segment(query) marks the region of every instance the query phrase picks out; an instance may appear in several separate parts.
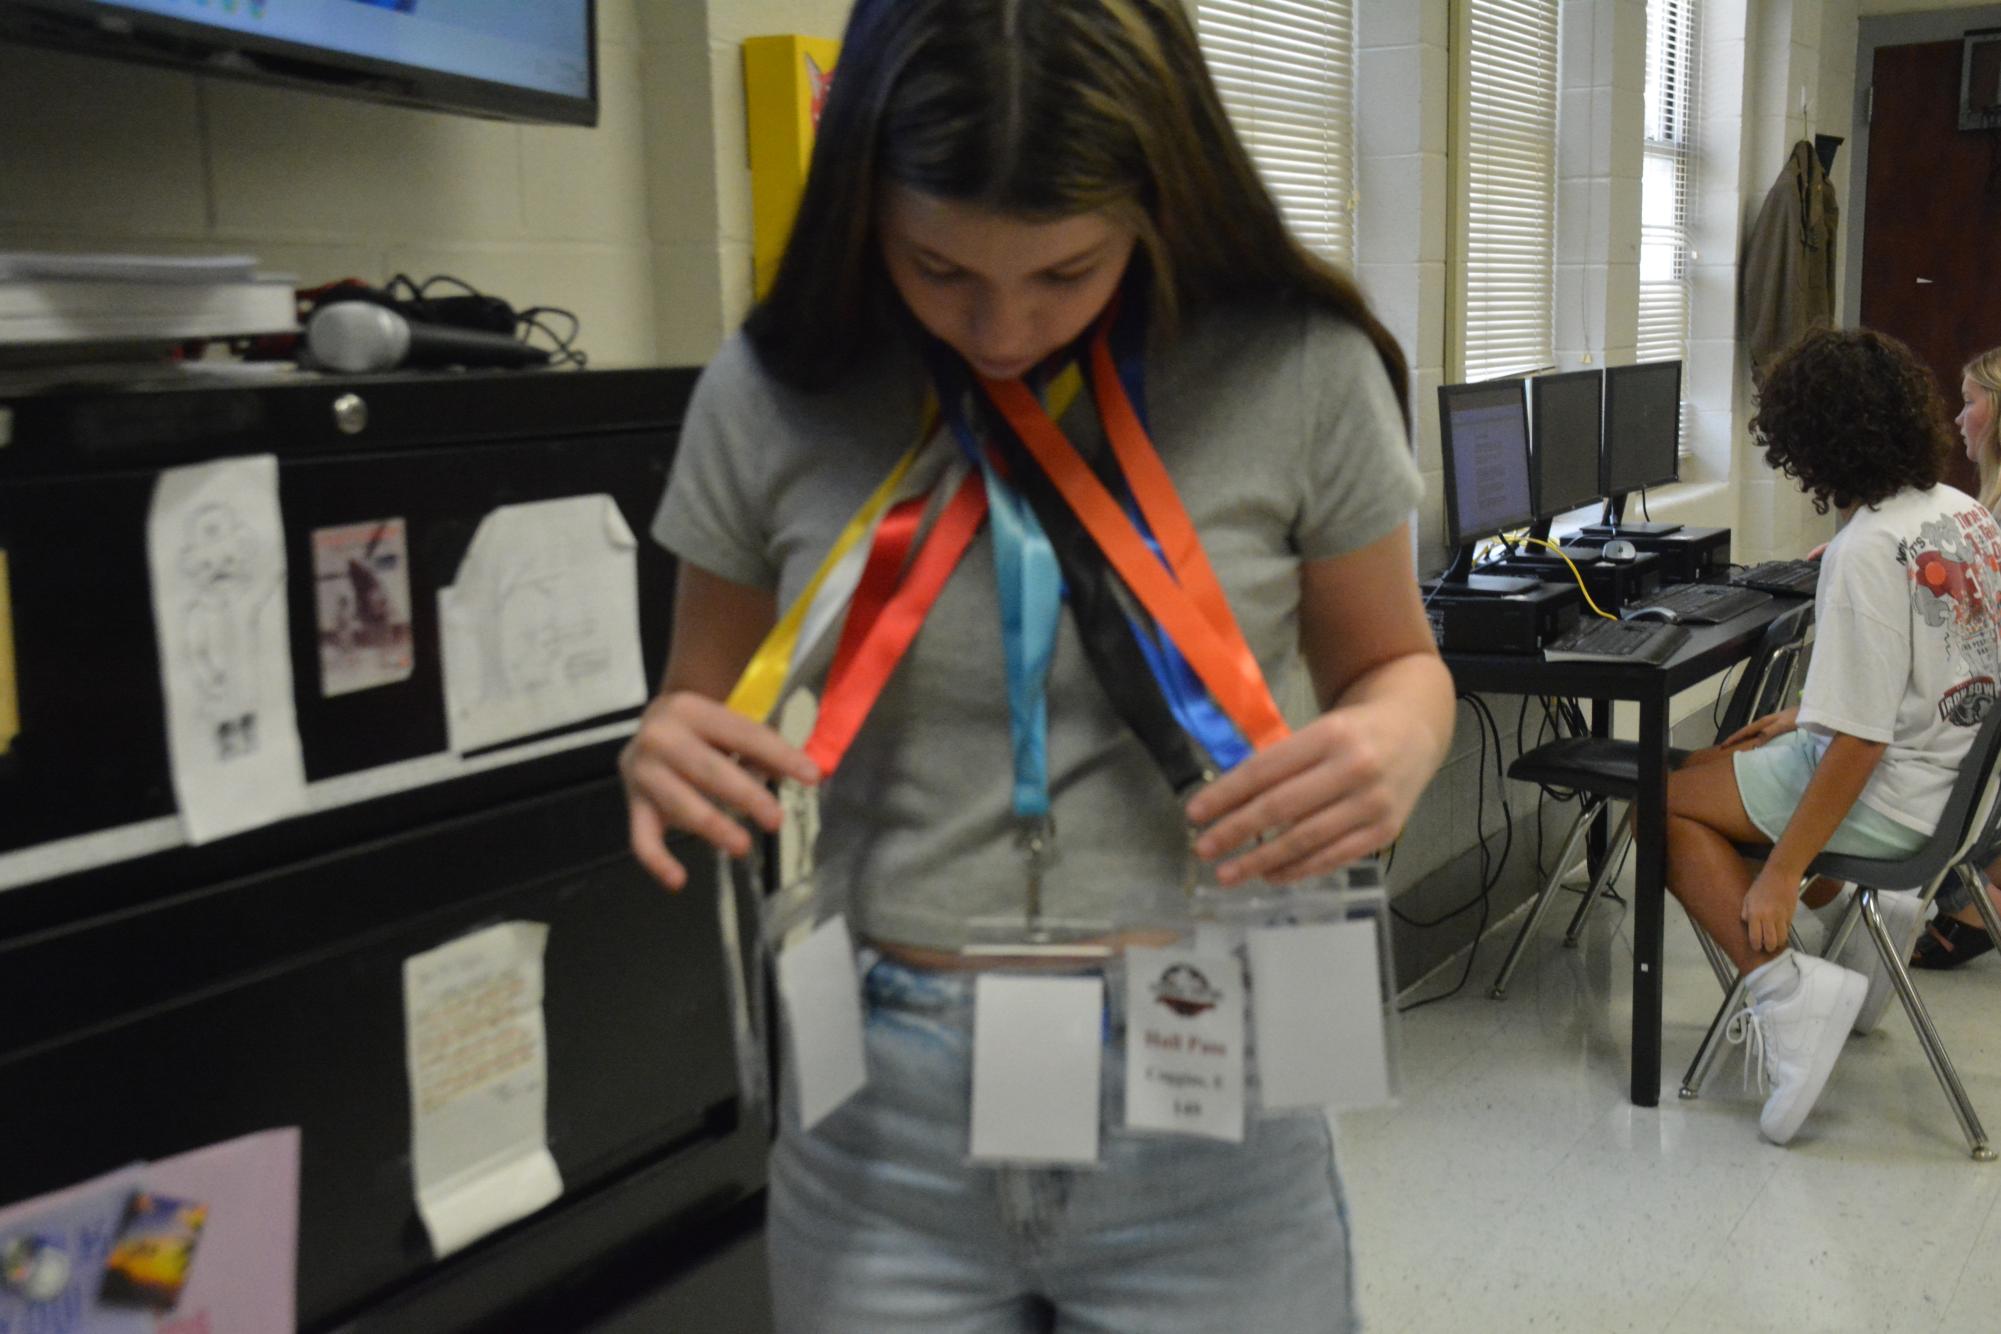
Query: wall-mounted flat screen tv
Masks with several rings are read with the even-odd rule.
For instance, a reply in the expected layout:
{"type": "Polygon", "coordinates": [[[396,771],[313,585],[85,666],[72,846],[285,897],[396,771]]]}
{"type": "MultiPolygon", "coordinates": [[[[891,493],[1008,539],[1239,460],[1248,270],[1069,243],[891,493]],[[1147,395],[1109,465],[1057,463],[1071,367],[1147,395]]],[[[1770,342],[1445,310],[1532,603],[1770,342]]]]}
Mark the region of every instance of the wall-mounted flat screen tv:
{"type": "Polygon", "coordinates": [[[85,52],[227,77],[297,86],[396,104],[523,121],[594,125],[597,117],[594,0],[0,0],[0,40],[85,52]]]}

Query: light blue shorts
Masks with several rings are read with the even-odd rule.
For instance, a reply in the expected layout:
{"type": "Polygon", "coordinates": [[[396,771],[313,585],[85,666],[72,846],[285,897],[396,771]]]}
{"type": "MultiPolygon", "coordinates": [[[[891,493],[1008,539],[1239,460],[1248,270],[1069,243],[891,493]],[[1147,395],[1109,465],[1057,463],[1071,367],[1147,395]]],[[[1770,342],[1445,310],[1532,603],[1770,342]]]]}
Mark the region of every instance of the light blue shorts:
{"type": "MultiPolygon", "coordinates": [[[[1740,798],[1753,824],[1776,844],[1817,769],[1820,754],[1809,731],[1795,730],[1755,749],[1736,753],[1732,758],[1740,798]]],[[[1843,855],[1886,860],[1906,858],[1924,845],[1931,835],[1911,828],[1857,801],[1825,845],[1825,851],[1843,855]]]]}

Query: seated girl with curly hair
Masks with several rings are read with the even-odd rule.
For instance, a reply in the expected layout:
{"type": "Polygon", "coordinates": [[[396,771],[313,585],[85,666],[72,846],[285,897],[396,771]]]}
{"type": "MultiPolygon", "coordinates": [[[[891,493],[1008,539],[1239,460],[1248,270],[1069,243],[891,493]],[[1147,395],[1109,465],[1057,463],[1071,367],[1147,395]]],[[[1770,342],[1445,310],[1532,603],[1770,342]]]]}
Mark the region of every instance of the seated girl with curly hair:
{"type": "Polygon", "coordinates": [[[1822,514],[1833,505],[1846,522],[1826,550],[1816,596],[1816,645],[1799,707],[1756,720],[1718,746],[1694,756],[1669,779],[1668,887],[1747,979],[1746,1012],[1738,1031],[1758,1036],[1769,1093],[1759,1121],[1765,1138],[1783,1145],[1795,1134],[1825,1085],[1849,1031],[1871,1028],[1890,991],[1860,973],[1786,947],[1803,872],[1822,851],[1880,858],[1908,856],[1927,841],[2001,676],[1995,614],[2001,607],[2001,529],[1981,503],[1940,481],[1953,436],[1929,370],[1900,342],[1869,330],[1822,330],[1808,333],[1768,368],[1751,428],[1772,467],[1796,479],[1822,514]],[[1772,844],[1756,874],[1734,845],[1772,844]]]}

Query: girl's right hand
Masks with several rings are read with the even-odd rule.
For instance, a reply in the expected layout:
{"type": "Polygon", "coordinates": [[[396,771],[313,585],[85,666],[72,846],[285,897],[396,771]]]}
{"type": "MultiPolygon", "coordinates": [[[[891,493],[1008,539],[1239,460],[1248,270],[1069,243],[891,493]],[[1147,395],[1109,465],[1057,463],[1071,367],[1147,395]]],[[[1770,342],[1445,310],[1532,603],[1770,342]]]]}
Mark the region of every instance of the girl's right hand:
{"type": "Polygon", "coordinates": [[[675,829],[690,832],[732,856],[747,856],[751,849],[750,835],[727,810],[740,811],[775,834],[782,821],[781,805],[765,784],[772,777],[790,778],[811,786],[821,777],[812,760],[769,727],[735,713],[718,700],[692,691],[669,691],[654,698],[642,716],[638,729],[621,754],[619,764],[627,795],[632,849],[642,865],[672,892],[686,886],[687,870],[666,849],[666,835],[675,829]]]}
{"type": "Polygon", "coordinates": [[[1721,749],[1729,750],[1744,746],[1762,745],[1783,734],[1796,730],[1798,708],[1790,709],[1767,715],[1746,725],[1721,743],[1721,749]]]}

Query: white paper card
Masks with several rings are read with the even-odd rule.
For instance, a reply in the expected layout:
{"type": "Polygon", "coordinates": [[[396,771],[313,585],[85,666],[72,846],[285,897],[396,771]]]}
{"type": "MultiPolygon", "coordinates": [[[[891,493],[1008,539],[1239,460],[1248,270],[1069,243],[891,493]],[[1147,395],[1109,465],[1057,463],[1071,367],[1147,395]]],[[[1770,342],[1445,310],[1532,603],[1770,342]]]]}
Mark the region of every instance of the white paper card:
{"type": "Polygon", "coordinates": [[[867,1085],[860,992],[851,937],[844,916],[836,913],[802,940],[780,952],[777,961],[778,987],[786,1013],[802,1128],[809,1130],[867,1085]]]}
{"type": "Polygon", "coordinates": [[[1234,953],[1242,948],[1244,931],[1241,926],[1204,920],[1199,920],[1194,924],[1193,947],[1199,953],[1234,953]]]}
{"type": "Polygon", "coordinates": [[[1126,951],[1126,1125],[1133,1130],[1185,1134],[1241,1143],[1244,1132],[1244,1055],[1245,1019],[1242,963],[1231,953],[1132,947],[1126,951]]]}
{"type": "Polygon", "coordinates": [[[1102,978],[1015,976],[987,973],[976,981],[972,1095],[971,1156],[977,1160],[1029,1163],[1092,1164],[1098,1159],[1104,997],[1102,978]]]}
{"type": "Polygon", "coordinates": [[[477,749],[642,705],[647,697],[639,638],[635,538],[612,498],[599,494],[496,508],[482,520],[452,586],[439,591],[449,742],[455,753],[477,749]]]}
{"type": "Polygon", "coordinates": [[[1390,1084],[1380,982],[1376,923],[1368,919],[1342,922],[1257,929],[1247,935],[1250,981],[1256,997],[1254,1026],[1262,1105],[1267,1111],[1298,1107],[1363,1108],[1390,1102],[1390,1084]]]}
{"type": "Polygon", "coordinates": [[[148,521],[148,557],[173,783],[188,843],[198,845],[306,811],[305,778],[295,716],[285,583],[286,563],[275,457],[259,456],[165,470],[154,489],[148,521]]]}
{"type": "Polygon", "coordinates": [[[546,1140],[547,1065],[543,1008],[543,955],[549,928],[542,923],[515,922],[495,925],[404,961],[407,1060],[412,1104],[412,1162],[419,1213],[441,1258],[559,1198],[563,1186],[546,1140]]]}

